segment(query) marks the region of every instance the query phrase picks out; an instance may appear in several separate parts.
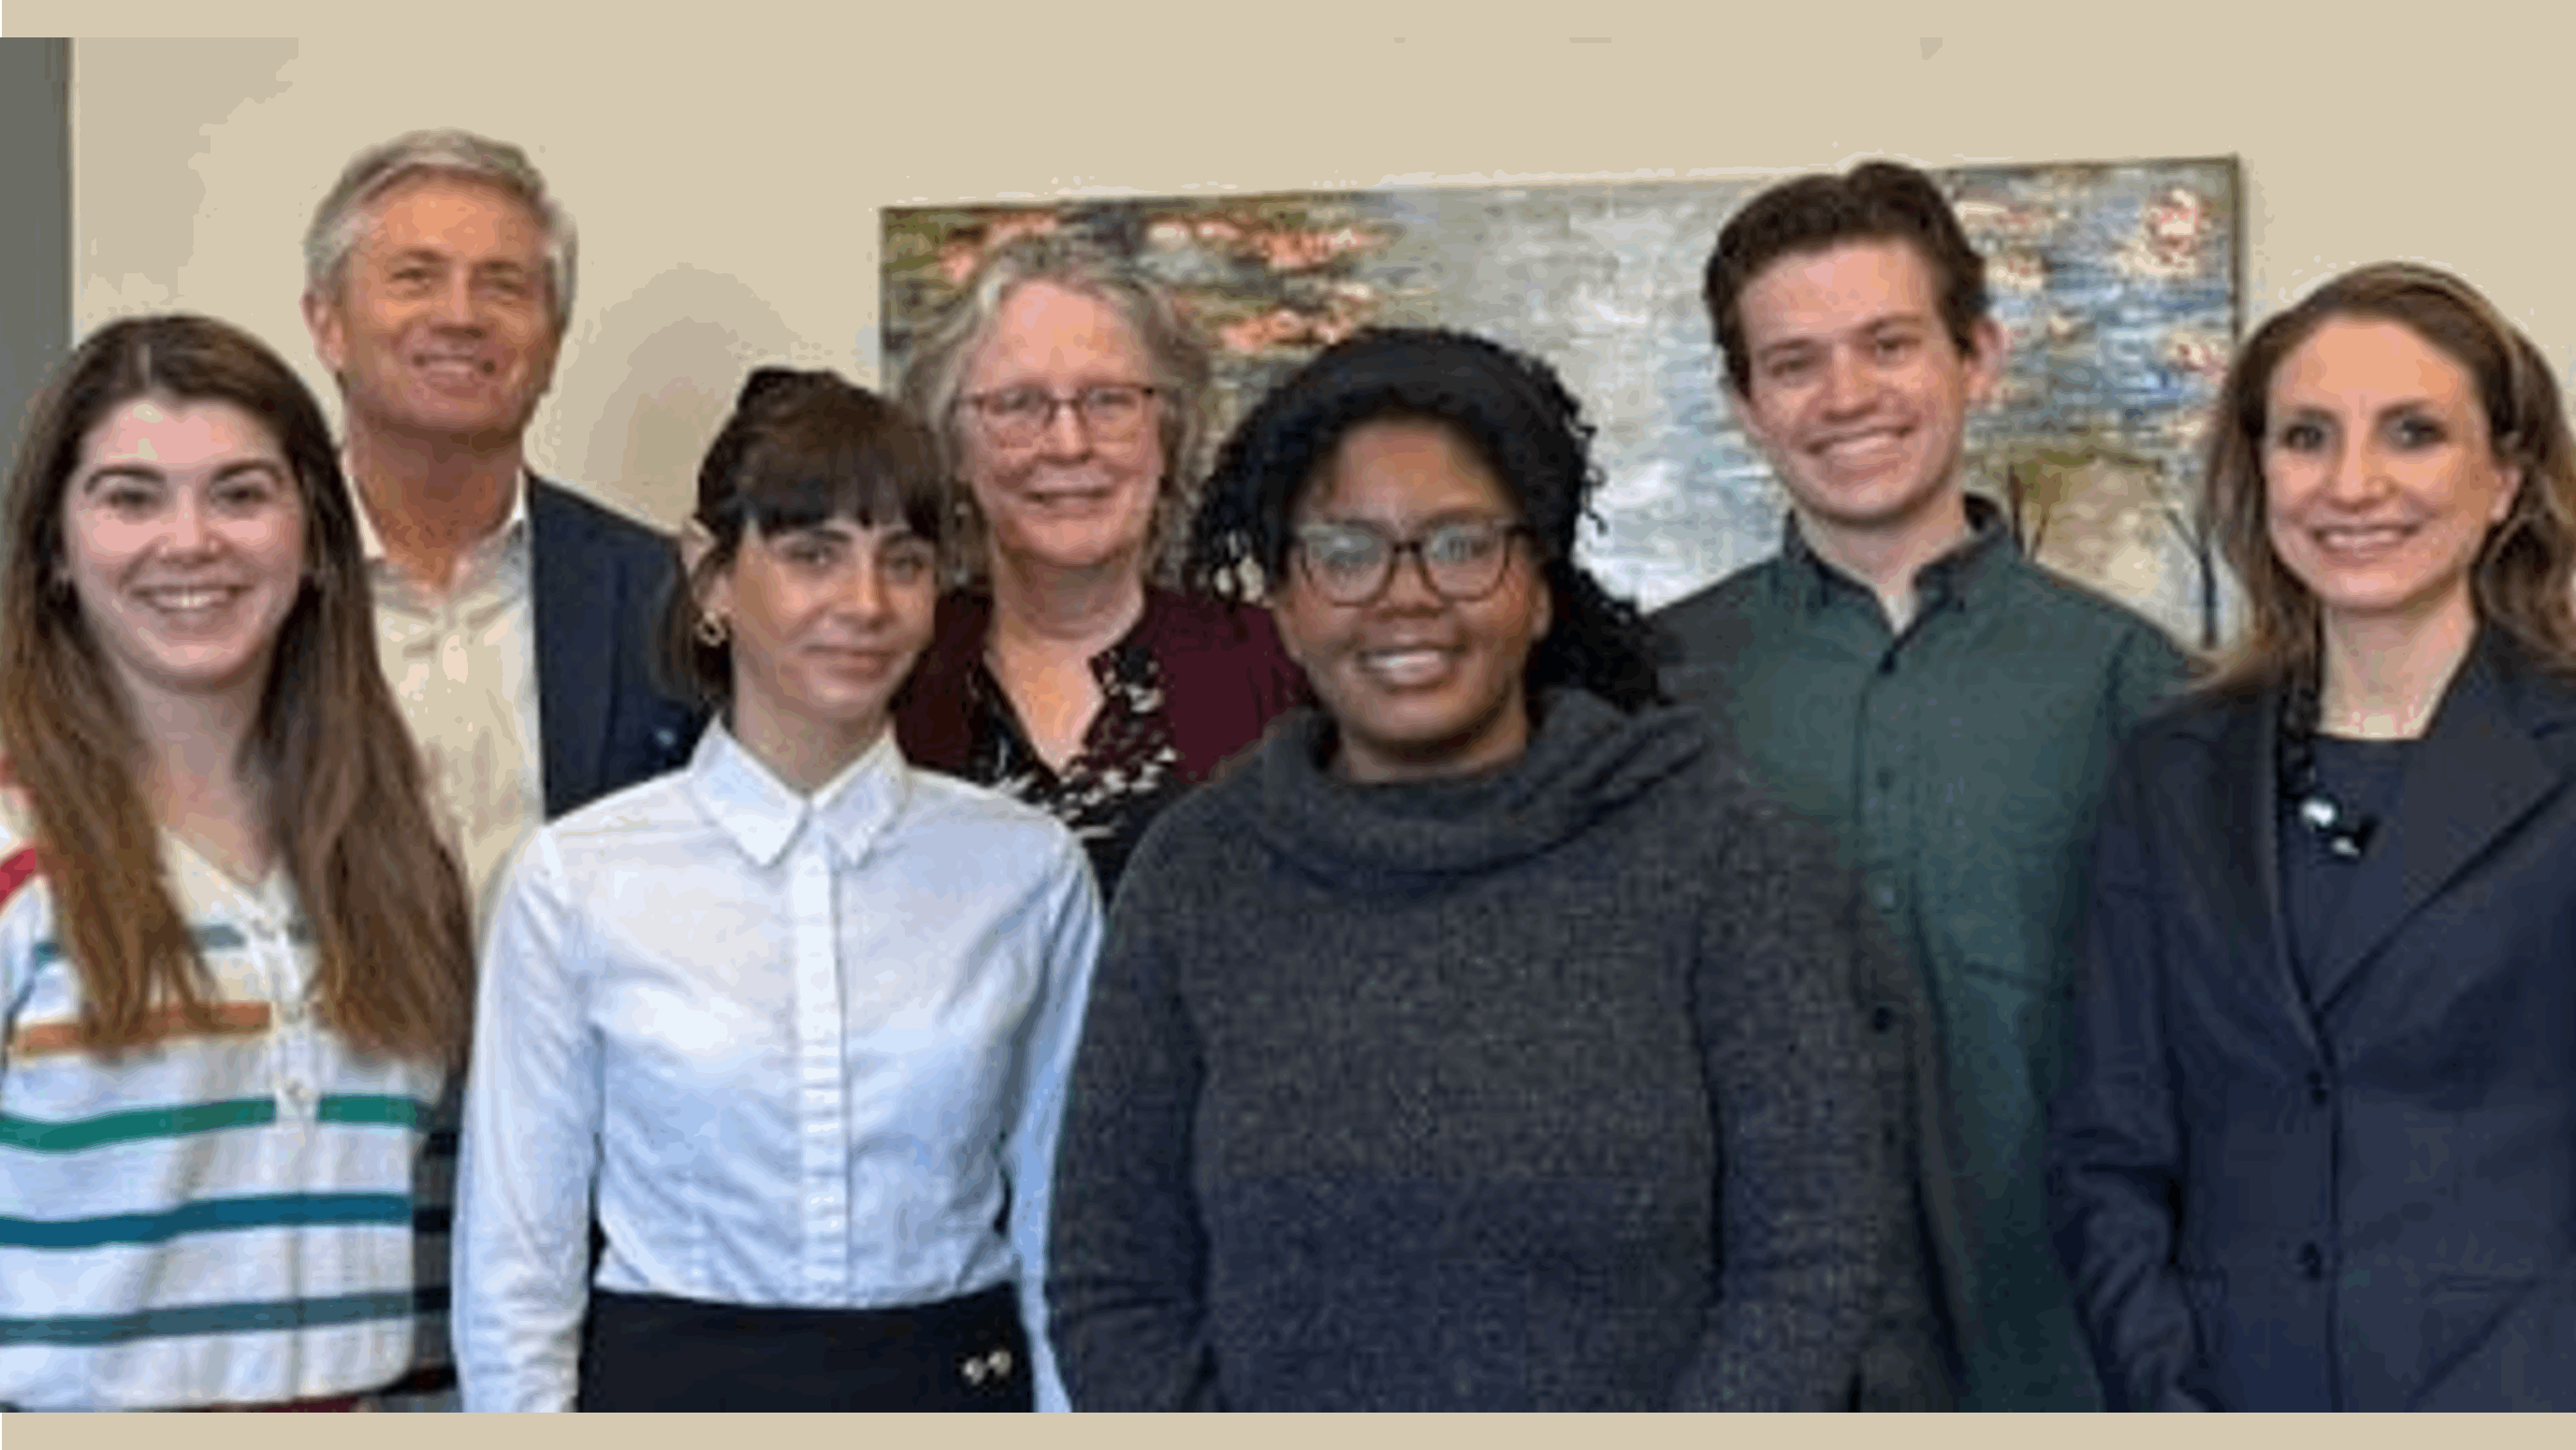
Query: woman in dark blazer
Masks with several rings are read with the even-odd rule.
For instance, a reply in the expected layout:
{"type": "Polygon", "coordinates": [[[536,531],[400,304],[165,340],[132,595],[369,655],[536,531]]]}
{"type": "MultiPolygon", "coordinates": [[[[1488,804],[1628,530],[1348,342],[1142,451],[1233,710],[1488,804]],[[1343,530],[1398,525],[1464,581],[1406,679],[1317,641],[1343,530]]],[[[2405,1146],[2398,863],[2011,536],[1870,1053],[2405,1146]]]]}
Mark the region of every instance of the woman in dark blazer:
{"type": "Polygon", "coordinates": [[[2539,351],[2463,281],[2429,268],[2386,263],[2339,276],[2259,330],[2235,360],[2216,421],[2204,502],[2247,594],[2246,637],[2212,684],[2132,740],[2104,811],[2084,991],[2074,1008],[2068,1078],[2055,1106],[2051,1161],[2055,1229],[2113,1406],[2179,1409],[2562,1409],[2576,1407],[2576,774],[2575,457],[2556,382],[2539,351]]]}

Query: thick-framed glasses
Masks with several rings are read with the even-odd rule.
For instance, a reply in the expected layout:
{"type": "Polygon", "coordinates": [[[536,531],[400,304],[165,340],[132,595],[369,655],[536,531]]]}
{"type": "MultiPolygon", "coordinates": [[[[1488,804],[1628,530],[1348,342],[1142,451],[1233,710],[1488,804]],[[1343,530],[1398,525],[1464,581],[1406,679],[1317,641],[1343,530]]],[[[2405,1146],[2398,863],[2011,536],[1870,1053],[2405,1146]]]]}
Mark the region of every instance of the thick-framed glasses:
{"type": "Polygon", "coordinates": [[[1017,448],[1035,445],[1053,424],[1059,409],[1071,408],[1094,443],[1115,444],[1132,441],[1145,426],[1152,402],[1160,390],[1151,385],[1119,383],[1088,386],[1068,395],[1056,395],[1036,386],[1017,386],[969,395],[962,400],[976,412],[991,441],[1001,446],[1017,448]]]}
{"type": "Polygon", "coordinates": [[[1479,601],[1499,589],[1510,561],[1512,539],[1532,533],[1526,524],[1493,519],[1444,522],[1411,539],[1394,539],[1373,526],[1355,523],[1318,523],[1298,527],[1293,535],[1298,565],[1310,586],[1335,605],[1361,605],[1376,599],[1389,583],[1399,556],[1411,553],[1428,588],[1437,596],[1458,604],[1479,601]]]}

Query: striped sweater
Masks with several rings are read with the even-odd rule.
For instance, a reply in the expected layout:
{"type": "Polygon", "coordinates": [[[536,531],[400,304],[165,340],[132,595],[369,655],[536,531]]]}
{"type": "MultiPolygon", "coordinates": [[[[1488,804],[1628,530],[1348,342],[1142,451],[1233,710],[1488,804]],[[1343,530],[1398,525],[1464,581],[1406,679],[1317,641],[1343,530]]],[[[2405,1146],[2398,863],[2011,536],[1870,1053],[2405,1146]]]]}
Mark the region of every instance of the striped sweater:
{"type": "Polygon", "coordinates": [[[112,1058],[81,1050],[79,977],[61,951],[40,860],[20,836],[0,834],[0,1244],[0,1403],[30,1409],[156,1408],[268,1402],[368,1391],[402,1376],[414,1345],[413,1192],[422,1134],[443,1082],[436,1068],[355,1052],[307,1004],[315,959],[283,870],[254,890],[237,883],[165,832],[165,876],[214,981],[211,1024],[166,1014],[155,1041],[112,1058]]]}

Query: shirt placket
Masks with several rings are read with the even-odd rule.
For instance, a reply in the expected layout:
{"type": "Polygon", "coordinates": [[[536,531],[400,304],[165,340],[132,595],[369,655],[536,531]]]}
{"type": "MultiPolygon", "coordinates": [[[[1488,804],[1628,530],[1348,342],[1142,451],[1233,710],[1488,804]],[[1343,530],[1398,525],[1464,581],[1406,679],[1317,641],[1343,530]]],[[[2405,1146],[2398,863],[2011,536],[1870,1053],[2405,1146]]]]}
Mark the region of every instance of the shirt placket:
{"type": "Polygon", "coordinates": [[[1840,598],[1833,601],[1842,625],[1855,633],[1865,674],[1860,686],[1852,746],[1854,823],[1859,867],[1868,902],[1893,929],[1908,930],[1907,859],[1909,783],[1914,767],[1911,734],[1920,659],[1909,648],[1919,630],[1896,636],[1887,630],[1874,599],[1840,598]]]}
{"type": "Polygon", "coordinates": [[[831,852],[825,834],[810,821],[806,837],[790,859],[789,902],[793,925],[797,1049],[799,1162],[802,1203],[801,1280],[808,1302],[831,1303],[847,1284],[849,1272],[849,1176],[844,1014],[833,911],[831,852]]]}
{"type": "Polygon", "coordinates": [[[317,1044],[308,989],[300,965],[288,918],[266,901],[246,904],[241,917],[245,937],[244,948],[257,967],[270,1007],[279,1120],[301,1124],[315,1120],[321,1088],[317,1044]]]}
{"type": "Polygon", "coordinates": [[[445,712],[468,723],[452,740],[458,758],[450,766],[460,797],[458,804],[468,851],[476,848],[490,835],[498,818],[507,812],[508,783],[498,775],[503,742],[489,737],[500,725],[490,703],[501,682],[490,675],[490,653],[486,637],[504,602],[485,593],[460,592],[440,602],[437,615],[435,676],[445,712]]]}
{"type": "Polygon", "coordinates": [[[428,723],[420,738],[441,818],[478,892],[518,821],[540,815],[532,781],[506,763],[529,749],[518,721],[497,716],[491,702],[508,676],[494,671],[499,632],[521,588],[506,575],[511,560],[504,545],[460,559],[452,589],[444,593],[416,589],[397,578],[380,581],[377,607],[396,621],[390,642],[405,664],[401,677],[409,680],[407,706],[428,723]]]}

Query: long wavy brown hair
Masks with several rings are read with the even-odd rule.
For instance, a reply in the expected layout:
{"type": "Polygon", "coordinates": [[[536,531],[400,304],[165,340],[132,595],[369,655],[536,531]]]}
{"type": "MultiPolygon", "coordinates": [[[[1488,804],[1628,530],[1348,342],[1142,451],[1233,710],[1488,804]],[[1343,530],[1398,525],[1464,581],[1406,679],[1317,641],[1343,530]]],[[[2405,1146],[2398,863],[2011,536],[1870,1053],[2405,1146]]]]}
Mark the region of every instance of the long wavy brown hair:
{"type": "Polygon", "coordinates": [[[63,504],[90,432],[120,406],[139,398],[232,404],[269,428],[290,465],[304,512],[307,579],[281,626],[246,756],[263,801],[265,833],[285,866],[315,938],[317,1006],[328,1023],[359,1047],[421,1059],[459,1061],[471,1022],[472,932],[465,887],[434,826],[415,749],[382,678],[354,508],[324,416],[303,383],[267,348],[231,326],[199,316],[159,316],[113,322],[85,340],[33,405],[11,482],[0,601],[0,749],[27,804],[64,951],[81,976],[85,1045],[108,1052],[151,1038],[156,1017],[172,1008],[203,1025],[208,978],[188,927],[164,882],[158,823],[141,784],[147,743],[64,578],[63,504]]]}
{"type": "Polygon", "coordinates": [[[2480,621],[2502,629],[2559,669],[2576,669],[2576,478],[2576,450],[2556,380],[2543,354],[2472,286],[2448,272],[2417,264],[2393,262],[2365,266],[2335,277],[2258,328],[2231,364],[2217,407],[2204,476],[2202,508],[2246,598],[2246,625],[2205,686],[2213,691],[2253,687],[2318,670],[2322,648],[2320,608],[2314,596],[2276,556],[2269,539],[2261,462],[2269,388],[2281,363],[2329,320],[2359,318],[2401,324],[2466,369],[2479,393],[2497,462],[2522,472],[2508,515],[2486,536],[2472,569],[2472,596],[2480,621]]]}

